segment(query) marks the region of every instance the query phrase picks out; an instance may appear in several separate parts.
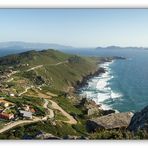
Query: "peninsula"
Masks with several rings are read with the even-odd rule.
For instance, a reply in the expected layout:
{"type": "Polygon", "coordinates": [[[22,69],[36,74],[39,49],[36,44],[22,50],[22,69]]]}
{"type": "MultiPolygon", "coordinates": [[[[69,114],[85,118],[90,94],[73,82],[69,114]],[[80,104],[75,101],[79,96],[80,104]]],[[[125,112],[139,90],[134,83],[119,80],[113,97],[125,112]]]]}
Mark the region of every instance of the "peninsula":
{"type": "Polygon", "coordinates": [[[52,49],[47,50],[37,51],[33,50],[17,54],[10,55],[0,58],[0,139],[131,139],[146,138],[145,134],[140,135],[139,132],[144,129],[136,130],[136,131],[131,128],[135,121],[131,112],[123,113],[117,113],[113,110],[105,110],[101,109],[101,105],[97,104],[93,101],[81,97],[76,94],[77,89],[87,84],[87,80],[94,76],[98,75],[105,72],[105,69],[99,66],[102,63],[117,59],[125,59],[122,57],[83,57],[76,55],[68,54],[52,49]]]}

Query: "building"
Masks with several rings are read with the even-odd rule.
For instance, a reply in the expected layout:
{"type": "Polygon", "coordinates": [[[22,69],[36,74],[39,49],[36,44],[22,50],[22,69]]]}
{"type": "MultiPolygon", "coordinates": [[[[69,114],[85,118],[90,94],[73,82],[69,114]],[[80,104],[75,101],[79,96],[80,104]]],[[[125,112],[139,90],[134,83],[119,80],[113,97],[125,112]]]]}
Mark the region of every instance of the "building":
{"type": "Polygon", "coordinates": [[[6,120],[14,119],[14,114],[1,113],[0,114],[0,118],[3,119],[8,119],[6,120]]]}
{"type": "Polygon", "coordinates": [[[32,112],[25,111],[23,110],[18,111],[20,112],[20,114],[23,118],[32,119],[32,112]]]}
{"type": "Polygon", "coordinates": [[[14,104],[10,102],[3,99],[0,99],[0,106],[2,106],[6,108],[9,106],[15,105],[14,104]]]}
{"type": "Polygon", "coordinates": [[[30,112],[35,113],[35,109],[34,108],[30,108],[30,112]]]}
{"type": "Polygon", "coordinates": [[[29,111],[30,109],[29,105],[23,105],[22,109],[25,111],[29,111]]]}
{"type": "Polygon", "coordinates": [[[12,97],[16,96],[12,93],[10,93],[10,96],[12,97]]]}

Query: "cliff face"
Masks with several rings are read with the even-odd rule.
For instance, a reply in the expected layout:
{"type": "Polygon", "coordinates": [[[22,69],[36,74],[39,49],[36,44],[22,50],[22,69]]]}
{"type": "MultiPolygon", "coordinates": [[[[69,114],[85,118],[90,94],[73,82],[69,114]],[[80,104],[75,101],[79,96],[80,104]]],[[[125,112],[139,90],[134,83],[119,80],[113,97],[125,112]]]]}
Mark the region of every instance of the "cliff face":
{"type": "Polygon", "coordinates": [[[148,107],[147,105],[144,109],[139,112],[135,113],[131,120],[130,124],[129,124],[128,128],[130,131],[134,131],[135,132],[139,130],[146,130],[148,133],[148,107]]]}
{"type": "Polygon", "coordinates": [[[93,77],[94,77],[106,72],[104,68],[101,67],[98,69],[93,73],[87,74],[87,75],[82,77],[82,79],[77,81],[75,86],[74,86],[76,89],[77,90],[84,86],[88,84],[87,81],[93,77]]]}

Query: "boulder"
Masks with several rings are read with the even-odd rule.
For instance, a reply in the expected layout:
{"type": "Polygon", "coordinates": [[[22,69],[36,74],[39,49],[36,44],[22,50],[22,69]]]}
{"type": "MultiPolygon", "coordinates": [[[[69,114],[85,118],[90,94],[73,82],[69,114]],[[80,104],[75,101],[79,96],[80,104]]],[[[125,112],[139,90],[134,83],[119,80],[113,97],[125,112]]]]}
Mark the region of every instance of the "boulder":
{"type": "Polygon", "coordinates": [[[135,113],[131,120],[131,121],[128,128],[130,131],[134,131],[135,132],[139,130],[144,130],[148,132],[148,107],[147,105],[144,109],[139,112],[135,113]]]}
{"type": "Polygon", "coordinates": [[[130,122],[133,115],[133,113],[129,112],[125,112],[127,113],[113,113],[105,116],[97,117],[99,118],[89,119],[87,122],[87,127],[88,131],[92,132],[90,131],[93,131],[94,132],[98,130],[105,129],[114,129],[127,128],[130,122]]]}

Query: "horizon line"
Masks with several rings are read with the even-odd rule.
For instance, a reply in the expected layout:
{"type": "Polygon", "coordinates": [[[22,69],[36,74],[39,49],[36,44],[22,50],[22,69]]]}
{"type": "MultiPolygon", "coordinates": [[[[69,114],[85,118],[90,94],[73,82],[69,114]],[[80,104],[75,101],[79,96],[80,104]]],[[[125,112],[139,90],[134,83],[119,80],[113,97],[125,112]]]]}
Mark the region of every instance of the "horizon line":
{"type": "Polygon", "coordinates": [[[148,46],[133,46],[135,45],[126,46],[116,45],[118,44],[114,45],[116,44],[111,45],[101,46],[102,45],[98,46],[100,45],[96,46],[88,46],[90,47],[83,46],[75,47],[77,46],[70,45],[59,43],[51,42],[53,43],[49,42],[44,42],[30,41],[22,41],[18,40],[14,41],[10,40],[11,41],[0,41],[0,43],[16,43],[14,42],[18,43],[16,42],[21,43],[25,43],[40,44],[53,44],[61,46],[67,46],[68,48],[68,46],[72,48],[105,48],[112,47],[127,48],[148,48],[148,46]]]}

